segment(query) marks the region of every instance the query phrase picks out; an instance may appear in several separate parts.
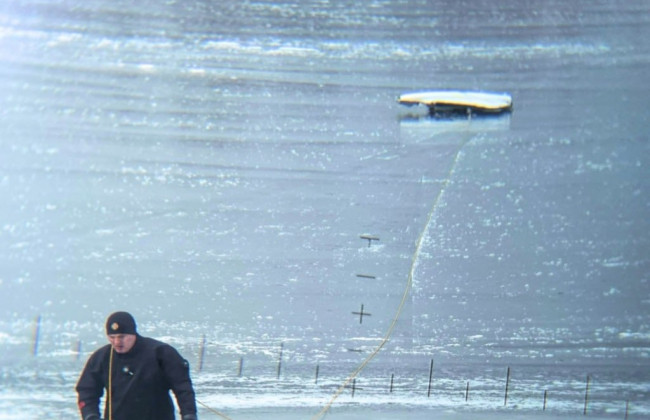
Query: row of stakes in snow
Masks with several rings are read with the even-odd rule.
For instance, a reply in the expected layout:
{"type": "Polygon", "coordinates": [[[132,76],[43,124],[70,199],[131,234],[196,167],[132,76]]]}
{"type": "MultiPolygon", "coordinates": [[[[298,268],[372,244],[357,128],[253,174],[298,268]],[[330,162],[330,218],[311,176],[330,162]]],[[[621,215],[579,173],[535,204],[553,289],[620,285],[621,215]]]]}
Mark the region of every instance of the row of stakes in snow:
{"type": "MultiPolygon", "coordinates": [[[[583,416],[588,414],[589,395],[591,382],[591,376],[587,374],[584,401],[583,416]]],[[[507,367],[504,399],[504,407],[508,405],[508,401],[510,388],[511,372],[511,368],[507,367]]],[[[434,360],[430,359],[429,372],[427,391],[427,397],[431,396],[432,391],[434,368],[434,360]]],[[[284,347],[284,343],[281,343],[277,365],[277,380],[281,377],[282,362],[284,347]]],[[[357,384],[357,379],[353,378],[351,385],[345,387],[351,389],[351,396],[353,399],[357,390],[363,390],[357,384]]],[[[205,335],[202,341],[202,345],[199,353],[200,355],[198,372],[203,367],[203,358],[205,354],[205,335]]],[[[238,377],[242,377],[244,361],[244,357],[241,357],[238,364],[238,377]]],[[[548,400],[548,390],[544,390],[542,410],[546,411],[548,400]]],[[[465,391],[465,402],[469,401],[470,387],[470,381],[467,381],[465,391]]],[[[391,374],[389,388],[388,386],[389,393],[393,393],[394,389],[394,374],[391,374]]],[[[320,367],[316,364],[314,384],[318,384],[320,367]]],[[[625,409],[625,419],[628,420],[629,408],[629,400],[626,400],[625,409]]]]}
{"type": "MultiPolygon", "coordinates": [[[[32,353],[34,357],[38,356],[41,331],[41,315],[36,318],[33,332],[32,353]]],[[[591,376],[587,374],[584,401],[583,415],[588,415],[589,395],[591,384],[591,376]]],[[[199,360],[196,372],[200,373],[203,368],[203,363],[205,356],[206,337],[203,335],[199,353],[199,360]]],[[[511,368],[507,367],[504,400],[504,406],[507,406],[510,388],[511,372],[511,368]]],[[[433,380],[434,366],[434,360],[431,359],[429,367],[429,377],[427,391],[427,397],[431,396],[433,380]]],[[[280,346],[277,367],[277,379],[279,380],[281,376],[284,347],[284,342],[280,346]]],[[[356,377],[348,387],[351,388],[351,396],[354,397],[356,391],[363,389],[357,386],[357,380],[356,377]]],[[[79,360],[81,353],[81,340],[76,342],[75,360],[79,360]]],[[[241,357],[238,366],[238,377],[242,377],[245,358],[241,357]]],[[[548,391],[544,390],[542,410],[546,411],[548,400],[548,391]]],[[[470,382],[467,380],[465,391],[465,401],[469,401],[470,382]]],[[[391,374],[389,388],[389,392],[392,393],[394,389],[394,374],[391,374]]],[[[629,410],[629,400],[625,401],[625,419],[628,420],[629,410]]],[[[361,317],[366,316],[371,315],[365,312],[362,305],[360,312],[353,312],[361,317]]],[[[316,365],[315,376],[315,384],[318,384],[319,374],[319,365],[316,365]]],[[[352,349],[347,349],[350,351],[357,351],[352,349]]]]}

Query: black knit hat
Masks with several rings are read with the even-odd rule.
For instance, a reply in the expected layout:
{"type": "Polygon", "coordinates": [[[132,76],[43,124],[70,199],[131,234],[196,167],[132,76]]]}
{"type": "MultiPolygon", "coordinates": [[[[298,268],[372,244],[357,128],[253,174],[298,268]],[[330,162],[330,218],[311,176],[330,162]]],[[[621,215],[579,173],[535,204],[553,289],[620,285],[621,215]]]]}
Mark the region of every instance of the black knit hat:
{"type": "Polygon", "coordinates": [[[107,335],[118,334],[136,334],[136,324],[134,319],[132,315],[126,312],[119,311],[112,314],[107,318],[106,325],[106,331],[107,335]]]}

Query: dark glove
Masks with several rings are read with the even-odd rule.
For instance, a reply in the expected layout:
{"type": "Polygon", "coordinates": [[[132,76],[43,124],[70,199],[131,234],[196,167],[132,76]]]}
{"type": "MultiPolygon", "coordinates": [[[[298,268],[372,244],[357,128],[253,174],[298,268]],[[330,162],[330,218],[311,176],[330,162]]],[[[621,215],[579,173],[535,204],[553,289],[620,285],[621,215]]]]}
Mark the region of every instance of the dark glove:
{"type": "Polygon", "coordinates": [[[182,416],[182,420],[198,420],[198,418],[196,414],[186,414],[182,416]]]}

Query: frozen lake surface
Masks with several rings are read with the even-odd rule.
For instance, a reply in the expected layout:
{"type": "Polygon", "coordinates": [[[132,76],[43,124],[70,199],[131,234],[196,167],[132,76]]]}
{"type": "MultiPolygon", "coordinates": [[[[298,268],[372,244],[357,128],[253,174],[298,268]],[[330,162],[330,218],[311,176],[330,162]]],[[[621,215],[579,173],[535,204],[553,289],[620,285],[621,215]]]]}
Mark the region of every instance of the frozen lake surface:
{"type": "MultiPolygon", "coordinates": [[[[317,414],[352,373],[389,337],[371,361],[333,403],[332,419],[343,409],[377,412],[427,413],[536,414],[548,392],[547,413],[582,416],[588,377],[590,414],[622,419],[627,406],[631,419],[650,416],[650,262],[649,125],[650,5],[646,2],[536,1],[486,2],[199,1],[163,2],[17,0],[0,5],[0,322],[0,418],[72,418],[77,414],[74,386],[86,357],[106,340],[102,332],[105,316],[118,309],[134,313],[141,333],[173,343],[191,361],[199,401],[233,417],[265,409],[317,414]],[[431,118],[395,103],[400,93],[437,89],[483,90],[511,93],[515,111],[496,117],[431,118]],[[507,370],[511,369],[508,400],[504,402],[507,370]]],[[[201,405],[200,418],[218,418],[201,405]]]]}

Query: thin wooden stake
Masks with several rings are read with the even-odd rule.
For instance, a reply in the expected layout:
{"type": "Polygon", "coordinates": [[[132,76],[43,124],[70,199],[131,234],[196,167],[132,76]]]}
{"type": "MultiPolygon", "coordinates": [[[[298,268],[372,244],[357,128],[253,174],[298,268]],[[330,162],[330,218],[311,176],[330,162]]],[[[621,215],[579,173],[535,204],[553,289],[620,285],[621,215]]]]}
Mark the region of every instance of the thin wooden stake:
{"type": "Polygon", "coordinates": [[[584,406],[583,415],[587,415],[588,409],[589,390],[590,388],[590,375],[587,375],[586,387],[585,394],[585,401],[584,406]]]}
{"type": "Polygon", "coordinates": [[[434,361],[435,360],[431,359],[430,366],[429,378],[428,387],[428,391],[427,396],[430,397],[431,391],[432,379],[433,373],[434,361]]]}
{"type": "Polygon", "coordinates": [[[467,402],[468,401],[469,389],[470,384],[469,381],[467,381],[465,397],[465,401],[467,402]]]}
{"type": "Polygon", "coordinates": [[[240,377],[242,376],[244,361],[243,357],[240,357],[238,368],[238,377],[240,377]]]}
{"type": "Polygon", "coordinates": [[[35,321],[35,324],[33,336],[33,343],[32,352],[33,356],[37,356],[38,354],[39,345],[40,337],[41,319],[41,315],[38,315],[38,316],[35,321]]]}
{"type": "Polygon", "coordinates": [[[206,339],[205,335],[203,335],[199,354],[199,361],[197,371],[200,372],[202,371],[205,354],[205,349],[206,339]]]}
{"type": "Polygon", "coordinates": [[[506,386],[505,389],[504,406],[507,406],[508,394],[509,390],[510,374],[510,367],[508,367],[507,370],[506,386]]]}
{"type": "Polygon", "coordinates": [[[277,374],[277,379],[279,379],[281,374],[282,361],[283,355],[283,343],[281,343],[278,361],[277,374]]]}
{"type": "Polygon", "coordinates": [[[315,384],[319,383],[318,382],[319,370],[319,365],[316,365],[315,378],[315,384]]]}
{"type": "Polygon", "coordinates": [[[394,376],[394,374],[391,374],[390,386],[389,391],[391,393],[393,392],[394,376]]]}
{"type": "Polygon", "coordinates": [[[629,400],[626,400],[625,413],[625,420],[629,419],[628,418],[629,408],[629,400]]]}
{"type": "Polygon", "coordinates": [[[544,393],[543,407],[543,411],[545,411],[547,406],[547,390],[545,390],[544,393]]]}
{"type": "Polygon", "coordinates": [[[76,350],[75,357],[75,361],[79,361],[81,354],[82,344],[81,340],[78,340],[76,344],[76,350]]]}

